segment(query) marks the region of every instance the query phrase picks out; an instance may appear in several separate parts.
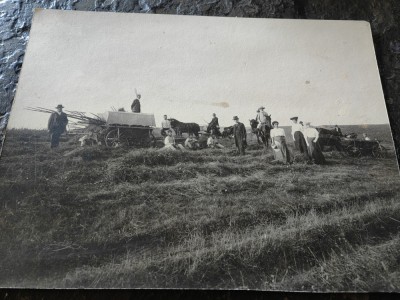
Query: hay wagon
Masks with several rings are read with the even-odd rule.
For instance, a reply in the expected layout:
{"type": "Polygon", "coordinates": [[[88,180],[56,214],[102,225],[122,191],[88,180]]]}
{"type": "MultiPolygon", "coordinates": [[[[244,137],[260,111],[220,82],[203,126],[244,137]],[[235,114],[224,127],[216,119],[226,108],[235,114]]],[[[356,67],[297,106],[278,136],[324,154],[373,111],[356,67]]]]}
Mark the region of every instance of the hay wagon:
{"type": "Polygon", "coordinates": [[[155,121],[154,114],[142,113],[122,112],[110,111],[101,115],[102,119],[104,119],[105,123],[102,128],[99,139],[104,140],[105,145],[109,147],[149,147],[153,146],[155,142],[155,138],[153,134],[153,129],[155,126],[155,121]]]}

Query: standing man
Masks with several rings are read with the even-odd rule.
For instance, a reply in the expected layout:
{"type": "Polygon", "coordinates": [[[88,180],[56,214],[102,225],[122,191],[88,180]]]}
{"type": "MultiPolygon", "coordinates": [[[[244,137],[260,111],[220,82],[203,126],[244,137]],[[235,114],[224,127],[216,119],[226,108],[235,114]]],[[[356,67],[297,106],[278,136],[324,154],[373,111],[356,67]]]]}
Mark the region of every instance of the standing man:
{"type": "Polygon", "coordinates": [[[61,134],[65,132],[66,131],[66,127],[68,123],[68,119],[67,116],[62,110],[64,107],[60,104],[56,107],[57,111],[52,113],[50,116],[48,123],[48,128],[51,138],[51,148],[55,148],[59,146],[59,141],[61,134]]]}
{"type": "Polygon", "coordinates": [[[304,135],[308,148],[309,155],[313,162],[317,164],[323,164],[326,162],[320,145],[318,142],[319,136],[319,132],[314,128],[310,127],[310,122],[306,122],[305,125],[303,132],[304,132],[304,135]]]}
{"type": "Polygon", "coordinates": [[[306,141],[303,134],[303,127],[302,125],[298,123],[298,116],[290,118],[292,122],[292,133],[293,139],[295,143],[295,149],[300,151],[307,159],[309,159],[307,145],[306,141]]]}
{"type": "Polygon", "coordinates": [[[241,155],[245,155],[245,148],[247,145],[246,139],[247,137],[247,133],[245,127],[243,123],[239,122],[239,118],[236,116],[234,116],[233,119],[235,123],[233,127],[233,133],[235,141],[235,144],[238,149],[239,154],[241,155]]]}
{"type": "Polygon", "coordinates": [[[164,115],[164,118],[162,122],[161,123],[161,127],[162,127],[161,131],[161,135],[164,136],[166,136],[166,131],[170,130],[171,128],[171,124],[167,117],[167,115],[164,115]]]}
{"type": "Polygon", "coordinates": [[[141,103],[140,105],[141,94],[137,94],[136,98],[133,102],[131,106],[131,111],[134,113],[140,113],[141,111],[141,103]]]}

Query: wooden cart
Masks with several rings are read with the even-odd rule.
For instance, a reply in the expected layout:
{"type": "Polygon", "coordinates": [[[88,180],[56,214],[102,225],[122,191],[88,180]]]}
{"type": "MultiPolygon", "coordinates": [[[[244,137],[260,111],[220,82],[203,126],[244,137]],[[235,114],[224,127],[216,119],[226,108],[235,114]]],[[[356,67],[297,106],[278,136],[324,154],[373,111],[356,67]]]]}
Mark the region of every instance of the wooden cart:
{"type": "Polygon", "coordinates": [[[152,147],[155,143],[155,138],[153,134],[153,130],[155,126],[155,121],[154,114],[123,112],[107,112],[102,115],[105,121],[105,125],[102,126],[102,130],[100,134],[100,139],[104,140],[105,145],[109,147],[152,147]]]}
{"type": "Polygon", "coordinates": [[[382,158],[387,156],[387,149],[383,146],[382,146],[378,140],[373,140],[367,141],[369,140],[351,139],[342,139],[341,141],[344,150],[348,155],[353,157],[370,156],[377,158],[382,158]]]}

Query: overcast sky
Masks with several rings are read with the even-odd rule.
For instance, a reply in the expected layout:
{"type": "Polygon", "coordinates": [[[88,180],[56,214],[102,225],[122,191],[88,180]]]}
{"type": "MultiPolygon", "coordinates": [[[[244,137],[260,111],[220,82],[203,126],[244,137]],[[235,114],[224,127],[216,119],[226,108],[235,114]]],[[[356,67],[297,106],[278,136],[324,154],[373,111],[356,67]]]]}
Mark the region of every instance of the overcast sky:
{"type": "Polygon", "coordinates": [[[289,124],[289,117],[299,116],[300,120],[311,121],[314,125],[331,124],[376,124],[389,123],[375,57],[369,23],[359,21],[333,21],[264,19],[157,15],[43,10],[38,10],[35,14],[27,51],[9,124],[11,128],[46,128],[48,115],[24,110],[25,106],[39,106],[52,108],[61,103],[69,110],[99,113],[122,107],[128,110],[135,96],[135,87],[142,95],[142,112],[154,113],[158,127],[164,113],[181,121],[204,124],[211,119],[211,113],[216,112],[222,126],[232,125],[232,116],[237,115],[247,126],[249,119],[255,117],[257,108],[263,104],[273,120],[278,120],[283,125],[289,124]]]}

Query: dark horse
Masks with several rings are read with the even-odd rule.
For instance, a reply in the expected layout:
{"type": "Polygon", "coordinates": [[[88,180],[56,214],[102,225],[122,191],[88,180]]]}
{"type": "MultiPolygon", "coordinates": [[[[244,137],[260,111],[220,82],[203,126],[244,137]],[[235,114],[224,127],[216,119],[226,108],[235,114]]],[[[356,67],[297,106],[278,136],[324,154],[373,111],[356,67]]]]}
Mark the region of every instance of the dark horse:
{"type": "Polygon", "coordinates": [[[331,130],[323,128],[316,128],[319,133],[318,143],[320,144],[322,150],[324,150],[324,147],[327,147],[331,149],[335,149],[340,152],[343,151],[343,147],[341,143],[341,139],[339,134],[335,130],[331,130]]]}
{"type": "Polygon", "coordinates": [[[256,134],[257,138],[257,141],[259,144],[263,143],[265,147],[268,147],[270,136],[271,127],[267,125],[264,126],[264,128],[258,128],[258,126],[259,122],[254,119],[251,119],[250,122],[251,129],[254,134],[256,134]],[[261,142],[260,140],[261,137],[261,142]]]}
{"type": "Polygon", "coordinates": [[[233,137],[233,126],[228,126],[230,127],[224,127],[222,134],[221,132],[222,137],[226,138],[230,138],[233,137]]]}
{"type": "Polygon", "coordinates": [[[200,126],[196,123],[184,123],[172,118],[170,119],[169,119],[172,128],[175,132],[177,136],[181,136],[183,132],[184,133],[188,133],[189,135],[193,135],[193,134],[197,137],[199,136],[200,126]]]}

